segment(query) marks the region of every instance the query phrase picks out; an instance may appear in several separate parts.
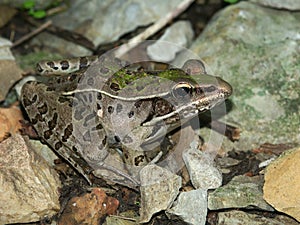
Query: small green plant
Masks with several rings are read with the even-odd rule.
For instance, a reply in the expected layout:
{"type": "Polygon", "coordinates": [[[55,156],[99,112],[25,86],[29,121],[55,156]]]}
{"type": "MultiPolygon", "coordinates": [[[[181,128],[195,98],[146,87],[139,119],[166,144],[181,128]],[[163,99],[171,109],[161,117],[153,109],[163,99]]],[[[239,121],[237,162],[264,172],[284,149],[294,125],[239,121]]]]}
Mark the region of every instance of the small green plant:
{"type": "Polygon", "coordinates": [[[26,10],[28,10],[28,14],[33,17],[37,19],[41,19],[45,17],[46,17],[46,11],[44,10],[35,10],[35,0],[26,0],[23,4],[23,8],[26,10]]]}
{"type": "Polygon", "coordinates": [[[231,4],[237,3],[239,0],[225,0],[223,1],[231,4]]]}

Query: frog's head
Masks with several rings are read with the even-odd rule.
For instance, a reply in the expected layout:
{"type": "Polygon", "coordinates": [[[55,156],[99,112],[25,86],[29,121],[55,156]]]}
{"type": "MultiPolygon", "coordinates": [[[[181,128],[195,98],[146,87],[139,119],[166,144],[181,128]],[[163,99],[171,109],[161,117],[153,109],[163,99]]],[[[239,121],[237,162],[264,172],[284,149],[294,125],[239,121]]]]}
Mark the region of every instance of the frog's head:
{"type": "Polygon", "coordinates": [[[160,121],[164,121],[167,124],[175,123],[179,120],[184,119],[188,119],[200,113],[211,109],[215,106],[225,101],[232,93],[232,89],[231,85],[219,77],[217,77],[205,74],[193,74],[192,76],[188,76],[179,78],[175,81],[168,94],[164,96],[156,98],[155,103],[153,106],[153,117],[143,125],[152,125],[160,121]]]}

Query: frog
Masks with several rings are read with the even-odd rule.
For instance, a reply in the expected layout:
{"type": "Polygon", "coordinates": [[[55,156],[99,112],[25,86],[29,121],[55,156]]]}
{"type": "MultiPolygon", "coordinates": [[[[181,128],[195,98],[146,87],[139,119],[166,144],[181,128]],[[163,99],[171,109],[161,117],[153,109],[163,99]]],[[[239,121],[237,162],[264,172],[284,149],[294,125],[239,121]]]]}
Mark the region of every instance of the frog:
{"type": "Polygon", "coordinates": [[[45,142],[59,155],[64,159],[91,184],[90,175],[92,173],[97,176],[128,187],[135,187],[139,185],[139,171],[147,164],[154,163],[160,159],[162,153],[159,144],[162,138],[199,114],[208,110],[225,101],[232,93],[232,86],[220,77],[207,74],[204,64],[200,59],[188,59],[181,68],[168,68],[164,70],[147,70],[143,68],[133,69],[129,63],[114,57],[104,56],[80,57],[79,58],[37,63],[37,73],[42,74],[42,79],[25,83],[21,92],[21,101],[30,120],[41,139],[45,142]]]}

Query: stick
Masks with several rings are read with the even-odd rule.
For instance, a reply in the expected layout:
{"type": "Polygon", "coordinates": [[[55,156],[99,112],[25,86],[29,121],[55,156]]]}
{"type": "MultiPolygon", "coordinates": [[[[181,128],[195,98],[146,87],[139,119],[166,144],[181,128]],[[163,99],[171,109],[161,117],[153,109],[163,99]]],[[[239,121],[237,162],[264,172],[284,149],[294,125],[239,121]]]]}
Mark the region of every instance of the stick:
{"type": "Polygon", "coordinates": [[[172,11],[168,13],[165,17],[163,17],[151,26],[149,27],[143,32],[129,40],[128,43],[122,45],[116,50],[115,55],[118,59],[120,57],[130,50],[135,47],[142,41],[146,39],[157,32],[167,24],[173,19],[176,17],[189,7],[194,1],[195,0],[184,0],[172,11]]]}
{"type": "Polygon", "coordinates": [[[26,41],[36,35],[44,30],[48,27],[52,25],[52,21],[50,20],[46,22],[36,29],[25,35],[21,38],[13,43],[12,47],[15,47],[26,41]]]}

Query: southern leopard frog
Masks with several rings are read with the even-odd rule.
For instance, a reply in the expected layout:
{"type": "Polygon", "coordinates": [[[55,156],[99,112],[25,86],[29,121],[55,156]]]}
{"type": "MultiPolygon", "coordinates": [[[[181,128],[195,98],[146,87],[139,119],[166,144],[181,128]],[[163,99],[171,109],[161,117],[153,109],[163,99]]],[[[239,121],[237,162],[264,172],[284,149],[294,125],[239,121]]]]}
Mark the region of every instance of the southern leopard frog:
{"type": "Polygon", "coordinates": [[[199,113],[210,109],[223,101],[231,95],[232,89],[228,83],[218,77],[207,75],[201,61],[195,60],[188,60],[181,69],[169,69],[162,71],[146,71],[142,69],[136,70],[129,69],[121,60],[104,57],[94,57],[86,59],[54,61],[39,64],[38,71],[42,74],[50,74],[45,82],[27,82],[23,87],[21,96],[23,105],[28,114],[31,121],[39,135],[45,141],[60,155],[70,163],[74,168],[88,179],[88,173],[92,170],[99,170],[101,176],[128,186],[134,186],[139,183],[137,175],[140,167],[148,163],[157,155],[159,151],[143,147],[160,139],[167,133],[173,130],[199,113]],[[116,165],[113,161],[120,161],[120,154],[116,154],[114,149],[120,149],[122,153],[121,161],[126,163],[116,165]],[[65,71],[66,75],[53,76],[51,75],[65,71]],[[113,179],[112,173],[118,177],[113,179]]]}

